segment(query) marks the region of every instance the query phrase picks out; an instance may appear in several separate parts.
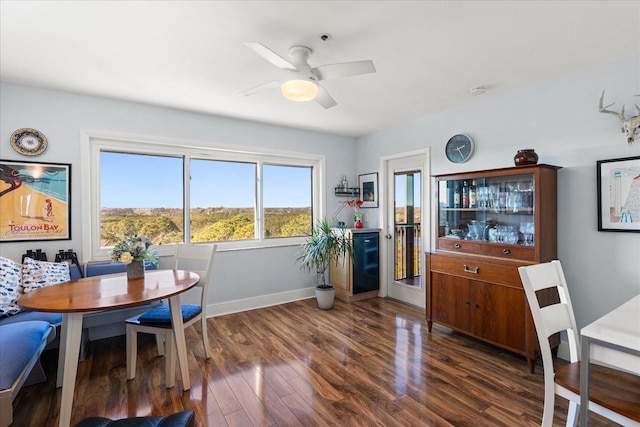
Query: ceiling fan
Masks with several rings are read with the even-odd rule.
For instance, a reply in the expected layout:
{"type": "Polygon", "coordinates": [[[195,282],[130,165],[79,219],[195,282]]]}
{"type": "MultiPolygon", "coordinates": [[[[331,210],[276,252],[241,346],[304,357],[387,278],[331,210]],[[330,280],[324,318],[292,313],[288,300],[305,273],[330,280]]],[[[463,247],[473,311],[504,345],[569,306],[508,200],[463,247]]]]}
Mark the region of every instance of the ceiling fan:
{"type": "Polygon", "coordinates": [[[269,82],[248,90],[241,92],[240,95],[247,96],[280,86],[284,97],[296,101],[306,101],[315,100],[326,109],[337,105],[336,101],[318,82],[320,81],[376,72],[373,62],[368,60],[326,65],[311,68],[308,61],[312,53],[310,48],[303,46],[294,46],[289,49],[288,53],[290,60],[284,58],[260,43],[252,42],[244,44],[256,53],[280,69],[286,70],[289,74],[287,78],[282,80],[269,82]]]}

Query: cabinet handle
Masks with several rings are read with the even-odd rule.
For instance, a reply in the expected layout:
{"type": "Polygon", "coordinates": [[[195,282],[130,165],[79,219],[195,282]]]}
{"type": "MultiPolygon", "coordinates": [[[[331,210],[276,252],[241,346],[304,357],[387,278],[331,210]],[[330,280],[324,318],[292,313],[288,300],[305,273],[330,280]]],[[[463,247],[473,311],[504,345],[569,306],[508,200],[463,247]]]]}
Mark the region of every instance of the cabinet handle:
{"type": "Polygon", "coordinates": [[[508,254],[510,253],[510,250],[506,248],[503,249],[503,254],[507,255],[508,254]]]}
{"type": "Polygon", "coordinates": [[[479,304],[476,303],[475,306],[476,310],[477,309],[480,307],[479,304]]]}
{"type": "Polygon", "coordinates": [[[479,267],[476,266],[473,270],[469,269],[469,268],[465,263],[464,267],[464,271],[468,273],[474,274],[478,274],[479,272],[479,267]]]}
{"type": "Polygon", "coordinates": [[[466,302],[465,300],[465,305],[469,306],[470,305],[470,301],[468,299],[466,302]]]}
{"type": "Polygon", "coordinates": [[[455,243],[454,247],[457,249],[458,249],[462,246],[458,243],[455,243]]]}

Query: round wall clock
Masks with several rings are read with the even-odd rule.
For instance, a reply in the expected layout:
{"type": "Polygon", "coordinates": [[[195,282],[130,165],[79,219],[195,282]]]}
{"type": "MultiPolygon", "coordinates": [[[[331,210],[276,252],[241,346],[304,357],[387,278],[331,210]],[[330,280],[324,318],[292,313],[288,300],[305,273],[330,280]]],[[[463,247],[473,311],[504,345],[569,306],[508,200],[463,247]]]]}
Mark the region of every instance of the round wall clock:
{"type": "Polygon", "coordinates": [[[48,143],[45,135],[35,129],[27,128],[23,128],[14,132],[11,137],[11,144],[15,151],[23,155],[32,156],[39,155],[46,150],[48,143]]]}
{"type": "Polygon", "coordinates": [[[452,136],[446,144],[445,153],[448,160],[454,163],[461,163],[465,162],[473,155],[475,147],[474,141],[468,135],[460,134],[452,136]]]}

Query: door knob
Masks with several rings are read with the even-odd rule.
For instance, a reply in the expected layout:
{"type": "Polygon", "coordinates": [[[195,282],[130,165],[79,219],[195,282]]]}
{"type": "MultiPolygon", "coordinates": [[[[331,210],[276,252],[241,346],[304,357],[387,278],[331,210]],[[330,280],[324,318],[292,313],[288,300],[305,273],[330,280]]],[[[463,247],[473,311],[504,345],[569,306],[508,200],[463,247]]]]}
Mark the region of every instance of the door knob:
{"type": "Polygon", "coordinates": [[[385,238],[390,239],[392,238],[392,235],[391,234],[387,234],[386,233],[385,238]]]}

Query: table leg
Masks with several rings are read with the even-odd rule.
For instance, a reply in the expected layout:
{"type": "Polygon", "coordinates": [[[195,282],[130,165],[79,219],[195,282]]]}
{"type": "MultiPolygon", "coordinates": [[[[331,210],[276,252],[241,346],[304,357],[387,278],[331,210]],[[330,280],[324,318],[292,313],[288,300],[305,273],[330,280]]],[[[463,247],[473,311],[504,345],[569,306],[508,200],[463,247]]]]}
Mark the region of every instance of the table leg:
{"type": "Polygon", "coordinates": [[[60,427],[66,427],[70,426],[71,414],[73,403],[80,345],[82,327],[83,313],[64,313],[63,316],[60,347],[61,349],[59,358],[57,383],[60,383],[60,377],[62,377],[62,391],[59,424],[60,427]]]}
{"type": "Polygon", "coordinates": [[[581,344],[582,347],[581,352],[580,375],[580,400],[579,425],[582,427],[588,426],[589,422],[588,406],[589,398],[589,376],[590,354],[590,338],[582,335],[581,344]]]}
{"type": "Polygon", "coordinates": [[[190,379],[189,375],[185,336],[179,295],[177,295],[169,298],[169,304],[171,316],[175,342],[180,370],[182,378],[184,392],[185,391],[190,389],[190,379]]]}

